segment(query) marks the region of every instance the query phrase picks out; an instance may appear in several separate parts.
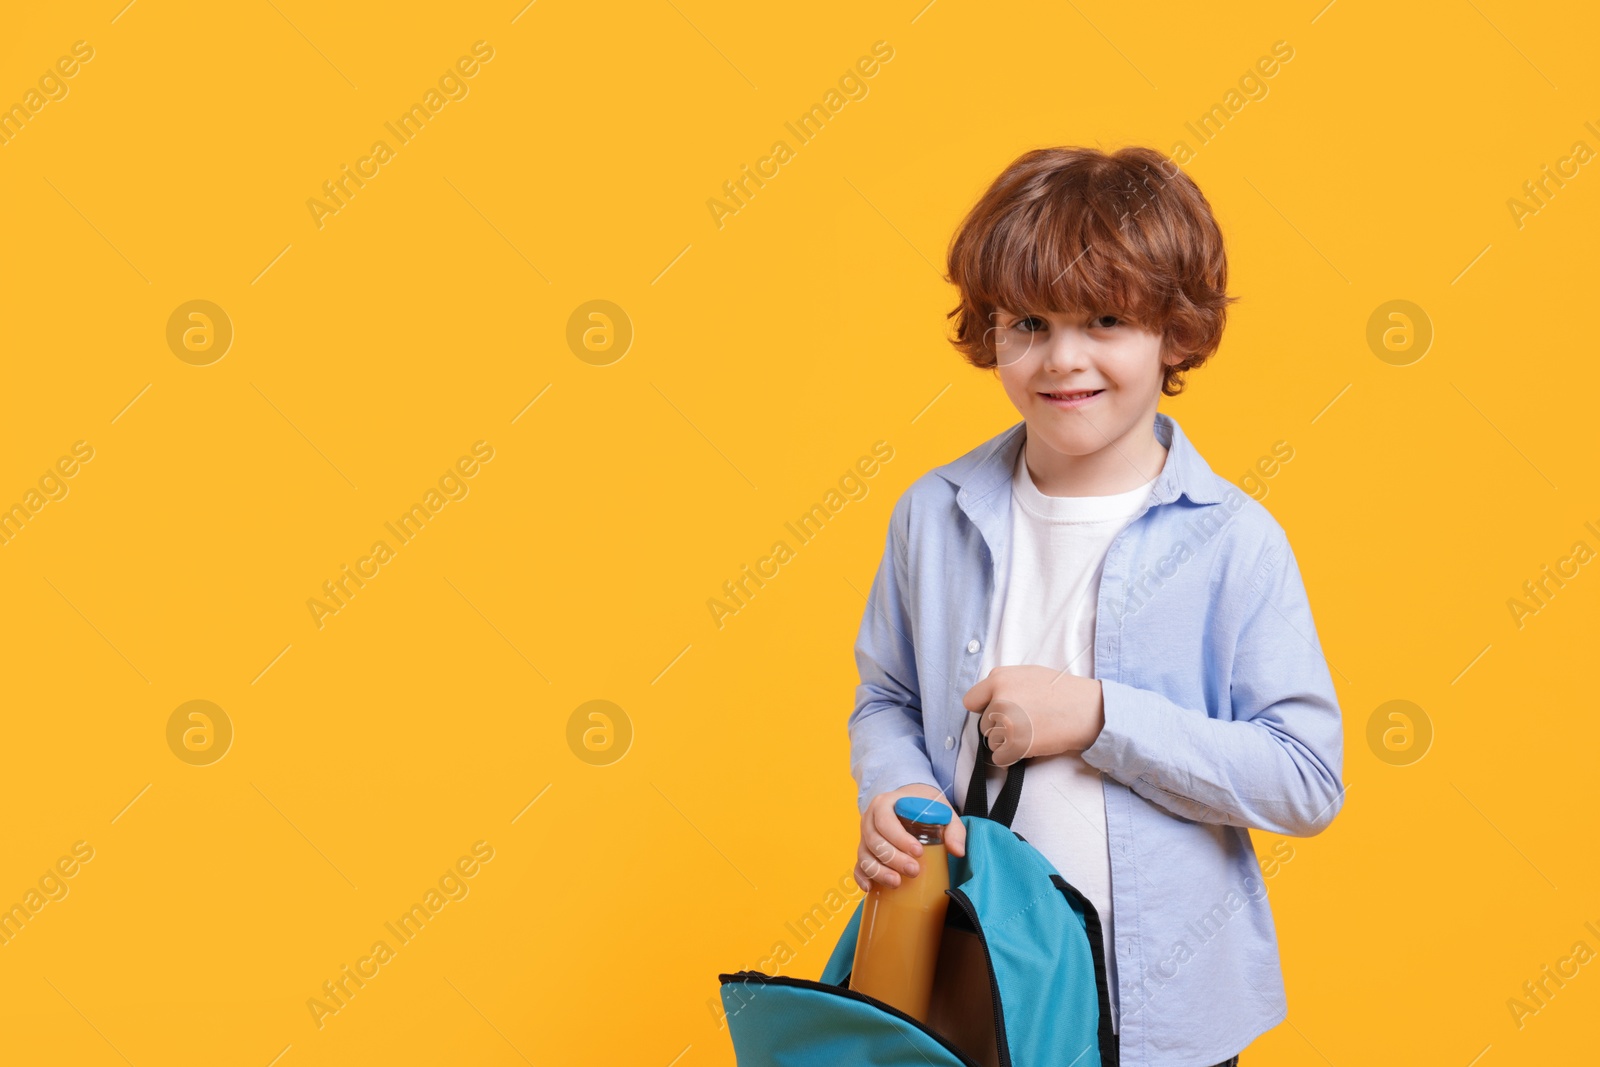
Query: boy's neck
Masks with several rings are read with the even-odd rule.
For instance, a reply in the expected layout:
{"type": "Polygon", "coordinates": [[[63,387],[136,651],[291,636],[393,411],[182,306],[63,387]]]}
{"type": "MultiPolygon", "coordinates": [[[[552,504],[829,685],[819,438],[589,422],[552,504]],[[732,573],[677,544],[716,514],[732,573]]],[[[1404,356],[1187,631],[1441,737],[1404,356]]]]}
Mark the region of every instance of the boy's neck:
{"type": "Polygon", "coordinates": [[[1105,447],[1084,455],[1070,455],[1056,450],[1029,427],[1025,430],[1024,453],[1027,470],[1038,490],[1045,495],[1064,497],[1112,495],[1130,491],[1154,479],[1163,468],[1168,450],[1154,435],[1153,418],[1135,426],[1120,438],[1109,440],[1105,447]]]}

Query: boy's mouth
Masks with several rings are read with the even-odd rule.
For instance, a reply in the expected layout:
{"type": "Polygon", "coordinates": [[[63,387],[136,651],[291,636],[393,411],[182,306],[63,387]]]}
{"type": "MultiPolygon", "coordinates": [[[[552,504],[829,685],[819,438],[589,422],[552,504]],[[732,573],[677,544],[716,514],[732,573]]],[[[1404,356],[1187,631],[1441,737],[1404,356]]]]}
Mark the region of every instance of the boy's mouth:
{"type": "Polygon", "coordinates": [[[1103,390],[1095,389],[1093,390],[1071,390],[1052,392],[1039,392],[1039,396],[1055,407],[1068,409],[1080,407],[1089,402],[1101,394],[1103,390]]]}

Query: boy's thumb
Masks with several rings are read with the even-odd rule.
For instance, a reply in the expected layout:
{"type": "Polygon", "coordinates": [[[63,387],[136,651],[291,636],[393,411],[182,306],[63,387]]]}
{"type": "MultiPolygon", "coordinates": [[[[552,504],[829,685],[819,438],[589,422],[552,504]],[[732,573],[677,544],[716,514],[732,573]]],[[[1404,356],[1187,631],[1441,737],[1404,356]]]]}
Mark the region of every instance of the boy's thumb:
{"type": "Polygon", "coordinates": [[[966,827],[958,815],[949,823],[945,838],[946,849],[952,855],[959,857],[964,857],[966,848],[966,827]]]}
{"type": "Polygon", "coordinates": [[[992,687],[992,682],[986,676],[964,693],[962,702],[965,709],[970,712],[982,712],[989,703],[989,693],[992,687]]]}

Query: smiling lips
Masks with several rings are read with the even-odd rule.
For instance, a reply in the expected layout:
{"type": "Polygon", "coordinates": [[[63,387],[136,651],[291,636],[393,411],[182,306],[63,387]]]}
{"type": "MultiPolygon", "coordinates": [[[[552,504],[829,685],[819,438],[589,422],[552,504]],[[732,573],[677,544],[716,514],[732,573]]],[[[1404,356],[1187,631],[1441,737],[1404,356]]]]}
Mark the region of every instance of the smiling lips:
{"type": "Polygon", "coordinates": [[[1075,390],[1052,392],[1041,392],[1037,394],[1052,406],[1064,409],[1071,409],[1080,407],[1088,403],[1104,391],[1099,389],[1092,390],[1075,390]]]}

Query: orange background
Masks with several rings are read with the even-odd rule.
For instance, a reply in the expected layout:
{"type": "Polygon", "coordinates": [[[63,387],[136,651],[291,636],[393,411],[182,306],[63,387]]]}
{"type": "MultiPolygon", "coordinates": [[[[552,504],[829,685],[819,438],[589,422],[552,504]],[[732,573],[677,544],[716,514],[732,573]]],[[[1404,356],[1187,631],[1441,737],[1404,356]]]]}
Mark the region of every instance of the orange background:
{"type": "Polygon", "coordinates": [[[1590,662],[1600,581],[1586,564],[1519,627],[1507,602],[1600,526],[1588,417],[1597,199],[1593,12],[1578,5],[1272,5],[826,4],[774,11],[735,3],[357,5],[108,1],[17,8],[0,38],[0,103],[20,102],[79,40],[94,51],[0,148],[0,192],[11,206],[0,283],[6,373],[0,412],[0,506],[61,488],[0,549],[7,701],[0,905],[21,903],[77,841],[94,850],[0,949],[0,1059],[89,1064],[733,1063],[715,1013],[718,972],[757,966],[815,978],[849,911],[805,945],[786,926],[847,884],[858,829],[845,730],[856,678],[851,648],[897,494],[1017,419],[999,387],[948,346],[942,251],[963,212],[1008,161],[1039,144],[1187,145],[1229,242],[1236,304],[1220,354],[1166,405],[1217,471],[1238,481],[1283,441],[1294,454],[1255,490],[1291,534],[1346,715],[1348,806],[1325,835],[1301,841],[1271,876],[1291,1017],[1244,1054],[1250,1064],[1571,1064],[1590,1056],[1600,980],[1587,965],[1519,1028],[1506,1002],[1600,927],[1590,662]],[[720,629],[707,605],[881,439],[894,459],[720,629]],[[494,853],[340,1011],[319,1019],[306,1005],[481,842],[494,853]],[[481,441],[494,450],[419,533],[319,628],[308,606],[481,441]],[[481,40],[494,52],[334,215],[306,207],[481,40]],[[219,307],[234,335],[222,357],[168,346],[168,319],[193,299],[219,307]],[[880,40],[893,51],[808,144],[786,131],[880,40]],[[1433,733],[1423,757],[1368,742],[1368,721],[1389,700],[1412,701],[1433,733]],[[793,157],[720,228],[706,204],[782,138],[793,157]],[[575,310],[608,300],[632,327],[627,351],[568,344],[575,310]],[[1369,321],[1393,299],[1434,332],[1425,352],[1369,346],[1369,321]],[[189,750],[168,721],[194,699],[221,708],[232,742],[189,750]],[[1509,205],[1582,141],[1587,153],[1535,213],[1509,205]],[[616,706],[595,755],[574,712],[594,699],[616,706]],[[1229,98],[1280,40],[1292,59],[1229,98]],[[45,476],[81,440],[94,454],[58,483],[45,476]],[[1185,125],[1234,104],[1206,144],[1185,125]]]}

